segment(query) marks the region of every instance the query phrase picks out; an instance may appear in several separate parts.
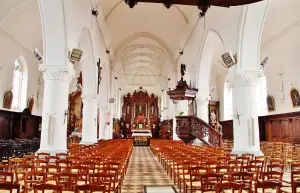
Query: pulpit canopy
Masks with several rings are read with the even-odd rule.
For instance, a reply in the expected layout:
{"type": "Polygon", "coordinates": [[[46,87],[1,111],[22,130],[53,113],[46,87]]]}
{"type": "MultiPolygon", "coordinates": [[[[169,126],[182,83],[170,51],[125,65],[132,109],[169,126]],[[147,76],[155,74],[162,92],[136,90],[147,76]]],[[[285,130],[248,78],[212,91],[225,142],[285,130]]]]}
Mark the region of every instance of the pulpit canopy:
{"type": "Polygon", "coordinates": [[[177,84],[176,88],[173,90],[169,90],[167,93],[171,99],[176,101],[177,100],[192,100],[196,98],[196,96],[198,89],[192,88],[190,86],[189,87],[187,83],[183,78],[183,77],[185,74],[186,69],[186,65],[185,64],[181,64],[181,70],[180,68],[181,74],[181,78],[179,82],[177,84]]]}

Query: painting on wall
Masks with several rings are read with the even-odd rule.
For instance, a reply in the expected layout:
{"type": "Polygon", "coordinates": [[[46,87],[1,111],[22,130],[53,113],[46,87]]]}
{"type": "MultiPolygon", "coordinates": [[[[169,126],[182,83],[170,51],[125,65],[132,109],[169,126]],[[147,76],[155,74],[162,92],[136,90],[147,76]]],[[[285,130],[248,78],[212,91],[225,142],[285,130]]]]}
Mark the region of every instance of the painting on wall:
{"type": "Polygon", "coordinates": [[[138,117],[140,114],[144,116],[145,118],[147,116],[147,112],[146,114],[147,110],[147,104],[135,104],[135,117],[138,117]]]}
{"type": "Polygon", "coordinates": [[[275,109],[275,101],[273,96],[268,95],[267,98],[268,111],[274,111],[275,109]]]}
{"type": "Polygon", "coordinates": [[[3,102],[3,107],[9,109],[11,109],[13,97],[13,94],[11,90],[8,91],[4,93],[3,102]]]}
{"type": "Polygon", "coordinates": [[[299,91],[297,89],[293,88],[292,88],[290,92],[291,99],[292,101],[293,107],[299,107],[300,105],[300,98],[299,91]]]}

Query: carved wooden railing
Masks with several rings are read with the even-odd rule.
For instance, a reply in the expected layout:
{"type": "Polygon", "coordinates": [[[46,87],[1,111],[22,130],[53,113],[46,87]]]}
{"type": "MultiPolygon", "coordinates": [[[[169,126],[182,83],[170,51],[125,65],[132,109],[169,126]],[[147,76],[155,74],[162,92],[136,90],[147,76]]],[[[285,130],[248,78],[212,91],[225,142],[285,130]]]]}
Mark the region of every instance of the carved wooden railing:
{"type": "Polygon", "coordinates": [[[197,138],[207,145],[212,146],[218,146],[218,147],[222,146],[222,134],[220,133],[204,121],[195,116],[180,116],[176,117],[176,132],[179,138],[183,140],[186,143],[190,142],[196,138],[197,138]]]}

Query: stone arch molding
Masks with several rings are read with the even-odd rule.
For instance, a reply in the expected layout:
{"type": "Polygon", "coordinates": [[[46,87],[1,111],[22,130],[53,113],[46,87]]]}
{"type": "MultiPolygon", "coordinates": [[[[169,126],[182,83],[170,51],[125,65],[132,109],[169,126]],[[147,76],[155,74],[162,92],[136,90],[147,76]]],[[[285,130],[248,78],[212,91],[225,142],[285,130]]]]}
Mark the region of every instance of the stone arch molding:
{"type": "Polygon", "coordinates": [[[261,40],[264,24],[270,3],[271,0],[266,0],[257,3],[245,6],[242,9],[241,15],[239,33],[237,44],[237,64],[236,66],[238,74],[243,71],[259,71],[260,58],[261,40]]]}
{"type": "Polygon", "coordinates": [[[213,30],[207,30],[204,36],[200,50],[198,58],[198,63],[196,81],[196,89],[197,87],[199,89],[198,93],[201,93],[201,97],[205,97],[204,98],[208,97],[209,93],[209,86],[211,74],[212,65],[213,61],[214,53],[218,41],[221,41],[224,47],[224,44],[221,37],[220,36],[217,31],[213,30]]]}
{"type": "Polygon", "coordinates": [[[90,94],[96,94],[97,92],[97,73],[98,71],[95,63],[94,56],[93,48],[92,44],[92,40],[90,32],[88,29],[83,29],[83,30],[79,39],[79,47],[83,52],[83,56],[81,61],[81,65],[83,82],[83,87],[82,92],[83,90],[83,95],[90,94]]]}

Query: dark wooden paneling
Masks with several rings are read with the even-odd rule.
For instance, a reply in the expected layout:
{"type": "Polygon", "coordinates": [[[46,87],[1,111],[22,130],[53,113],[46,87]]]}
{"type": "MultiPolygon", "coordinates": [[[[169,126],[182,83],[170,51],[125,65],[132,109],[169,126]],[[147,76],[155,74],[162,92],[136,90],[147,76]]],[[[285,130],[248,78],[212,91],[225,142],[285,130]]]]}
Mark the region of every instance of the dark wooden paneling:
{"type": "Polygon", "coordinates": [[[225,121],[220,121],[221,126],[222,124],[223,139],[233,139],[233,122],[232,120],[229,120],[225,121]]]}
{"type": "MultiPolygon", "coordinates": [[[[290,113],[280,114],[264,116],[259,117],[259,121],[260,139],[262,141],[285,142],[286,143],[300,143],[300,112],[294,112],[290,113]]],[[[220,122],[222,126],[223,130],[223,138],[226,139],[233,139],[233,125],[232,120],[228,120],[230,121],[224,121],[220,122]]]]}
{"type": "Polygon", "coordinates": [[[24,139],[29,139],[35,137],[39,138],[40,136],[40,131],[38,131],[39,125],[41,122],[42,118],[38,116],[31,115],[25,114],[19,112],[15,112],[0,110],[0,139],[13,139],[17,138],[24,139]]]}

